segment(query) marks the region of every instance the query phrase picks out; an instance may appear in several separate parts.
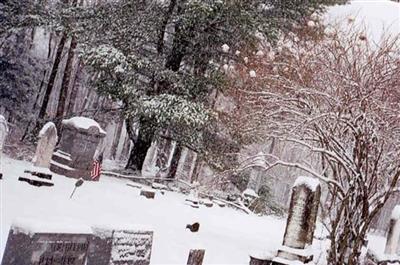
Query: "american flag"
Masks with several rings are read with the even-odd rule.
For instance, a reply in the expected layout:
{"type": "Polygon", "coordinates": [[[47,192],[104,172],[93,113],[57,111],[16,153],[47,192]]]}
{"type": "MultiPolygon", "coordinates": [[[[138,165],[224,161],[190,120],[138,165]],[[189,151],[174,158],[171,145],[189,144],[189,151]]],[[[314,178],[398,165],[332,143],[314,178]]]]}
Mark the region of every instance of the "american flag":
{"type": "Polygon", "coordinates": [[[98,180],[100,176],[101,172],[101,166],[103,158],[103,156],[101,153],[100,156],[96,159],[93,162],[93,167],[91,173],[91,180],[98,180]]]}

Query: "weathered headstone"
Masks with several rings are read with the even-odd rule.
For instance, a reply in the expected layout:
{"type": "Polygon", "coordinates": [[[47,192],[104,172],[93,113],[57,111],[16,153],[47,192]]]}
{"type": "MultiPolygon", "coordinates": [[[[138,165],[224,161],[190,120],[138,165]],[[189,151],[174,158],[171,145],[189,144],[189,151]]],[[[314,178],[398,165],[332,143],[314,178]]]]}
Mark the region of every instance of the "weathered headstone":
{"type": "Polygon", "coordinates": [[[309,261],[312,257],[309,249],[312,245],[313,237],[316,224],[316,221],[321,192],[320,184],[318,180],[314,178],[304,177],[298,177],[293,187],[289,211],[286,228],[284,236],[283,245],[278,252],[278,258],[290,260],[297,260],[303,262],[309,261]]]}
{"type": "Polygon", "coordinates": [[[203,263],[204,258],[205,254],[205,250],[203,249],[193,249],[191,250],[190,251],[187,263],[187,265],[202,265],[203,263]]]}
{"type": "Polygon", "coordinates": [[[252,165],[248,183],[247,186],[247,190],[252,190],[257,194],[262,184],[263,172],[265,170],[266,166],[265,156],[263,152],[259,152],[254,158],[251,162],[251,166],[252,165]]]}
{"type": "Polygon", "coordinates": [[[197,153],[193,151],[186,147],[185,146],[182,150],[180,158],[178,164],[176,172],[176,178],[179,179],[186,181],[190,183],[192,182],[192,177],[196,163],[197,157],[197,153]]]}
{"type": "Polygon", "coordinates": [[[400,237],[400,205],[396,205],[393,210],[392,213],[389,225],[389,229],[384,253],[387,255],[400,255],[400,243],[399,245],[400,237]]]}
{"type": "Polygon", "coordinates": [[[28,183],[31,185],[40,187],[43,186],[52,186],[55,184],[51,181],[52,177],[51,171],[49,169],[51,158],[58,139],[56,125],[51,122],[47,122],[44,126],[39,133],[39,140],[37,146],[35,155],[32,161],[34,166],[30,169],[26,170],[24,176],[19,177],[18,181],[23,181],[28,183]]]}
{"type": "Polygon", "coordinates": [[[13,225],[10,230],[1,265],[59,265],[63,264],[74,265],[84,265],[85,263],[90,242],[91,234],[90,228],[85,226],[74,226],[67,224],[62,225],[45,223],[37,224],[25,221],[13,225]]]}
{"type": "Polygon", "coordinates": [[[92,242],[90,246],[87,265],[149,265],[150,263],[153,237],[153,232],[147,228],[143,228],[129,227],[123,228],[93,227],[93,233],[92,242]]]}
{"type": "Polygon", "coordinates": [[[147,198],[148,199],[154,199],[155,197],[155,191],[154,189],[146,188],[142,188],[140,191],[140,196],[143,196],[147,198]]]}
{"type": "Polygon", "coordinates": [[[94,156],[97,148],[102,138],[106,136],[105,132],[96,121],[85,117],[73,117],[62,122],[63,127],[58,150],[53,154],[50,167],[51,171],[68,177],[77,178],[82,178],[86,180],[91,180],[91,172],[93,165],[94,156]]]}
{"type": "Polygon", "coordinates": [[[1,170],[2,166],[1,167],[3,153],[4,143],[5,145],[5,140],[7,136],[9,130],[8,127],[6,119],[5,120],[4,116],[0,115],[0,179],[2,179],[3,172],[2,174],[1,170]]]}
{"type": "Polygon", "coordinates": [[[33,162],[34,166],[38,167],[49,168],[52,155],[58,140],[57,130],[55,124],[51,122],[47,122],[44,126],[39,133],[39,140],[36,148],[36,152],[32,162],[33,162]]]}
{"type": "Polygon", "coordinates": [[[176,146],[176,142],[169,138],[161,136],[159,136],[152,144],[148,151],[143,165],[142,172],[142,176],[148,177],[165,178],[169,171],[176,146]]]}

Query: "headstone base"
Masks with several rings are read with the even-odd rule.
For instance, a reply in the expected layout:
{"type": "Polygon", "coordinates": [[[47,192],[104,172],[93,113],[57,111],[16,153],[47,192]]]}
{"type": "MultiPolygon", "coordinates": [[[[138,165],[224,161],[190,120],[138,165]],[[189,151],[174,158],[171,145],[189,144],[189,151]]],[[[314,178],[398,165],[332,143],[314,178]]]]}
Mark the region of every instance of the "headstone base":
{"type": "MultiPolygon", "coordinates": [[[[262,259],[250,256],[250,261],[249,265],[288,265],[293,264],[293,261],[287,260],[282,258],[266,259],[262,259]]],[[[295,264],[306,264],[308,263],[303,263],[299,262],[295,264]]]]}
{"type": "Polygon", "coordinates": [[[300,261],[305,263],[309,262],[313,260],[313,256],[312,255],[308,255],[304,253],[300,253],[304,250],[300,250],[296,252],[294,252],[286,250],[278,250],[278,254],[277,256],[284,259],[291,260],[300,261]]]}

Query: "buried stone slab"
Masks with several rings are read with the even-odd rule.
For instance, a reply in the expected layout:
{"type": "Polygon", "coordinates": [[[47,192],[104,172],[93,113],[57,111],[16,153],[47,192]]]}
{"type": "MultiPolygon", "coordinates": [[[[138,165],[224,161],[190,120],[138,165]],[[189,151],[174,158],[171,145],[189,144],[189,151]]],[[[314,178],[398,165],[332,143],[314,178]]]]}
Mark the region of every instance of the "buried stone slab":
{"type": "Polygon", "coordinates": [[[147,228],[137,227],[128,227],[115,229],[108,227],[92,227],[93,233],[92,242],[90,246],[87,265],[146,265],[150,264],[153,236],[153,231],[147,228]]]}
{"type": "Polygon", "coordinates": [[[19,222],[12,225],[10,230],[1,265],[35,265],[58,264],[81,265],[85,264],[88,249],[90,242],[90,236],[91,232],[89,227],[83,226],[73,226],[70,224],[63,224],[65,225],[44,223],[39,224],[28,222],[19,222]]]}
{"type": "Polygon", "coordinates": [[[155,193],[156,193],[154,189],[150,189],[142,188],[140,191],[140,196],[143,196],[147,198],[148,199],[154,199],[155,197],[155,193]]]}
{"type": "Polygon", "coordinates": [[[289,260],[295,260],[305,262],[312,260],[311,249],[318,211],[318,207],[320,199],[321,190],[319,181],[313,178],[305,177],[298,177],[293,187],[289,211],[286,228],[283,241],[283,245],[278,252],[278,258],[289,260]]]}

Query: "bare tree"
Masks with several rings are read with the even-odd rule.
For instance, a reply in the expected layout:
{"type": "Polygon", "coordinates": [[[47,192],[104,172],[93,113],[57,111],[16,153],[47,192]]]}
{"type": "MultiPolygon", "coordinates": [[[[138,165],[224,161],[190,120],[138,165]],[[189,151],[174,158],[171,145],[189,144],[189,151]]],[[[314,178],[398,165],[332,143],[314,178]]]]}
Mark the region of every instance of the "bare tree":
{"type": "Polygon", "coordinates": [[[323,221],[328,231],[330,246],[328,257],[328,264],[360,264],[361,252],[372,220],[379,212],[393,192],[397,190],[400,173],[400,92],[398,88],[400,84],[400,58],[397,38],[386,38],[377,45],[370,42],[364,33],[354,30],[339,31],[332,28],[320,29],[307,27],[295,35],[287,36],[278,43],[277,48],[268,48],[258,53],[254,58],[246,59],[247,63],[237,68],[235,77],[232,81],[231,96],[235,98],[237,103],[237,110],[233,119],[226,119],[245,138],[256,140],[272,137],[305,148],[312,157],[312,161],[301,163],[289,162],[272,154],[268,155],[268,164],[266,170],[281,166],[293,167],[302,170],[326,183],[328,194],[323,211],[323,221]]]}

